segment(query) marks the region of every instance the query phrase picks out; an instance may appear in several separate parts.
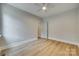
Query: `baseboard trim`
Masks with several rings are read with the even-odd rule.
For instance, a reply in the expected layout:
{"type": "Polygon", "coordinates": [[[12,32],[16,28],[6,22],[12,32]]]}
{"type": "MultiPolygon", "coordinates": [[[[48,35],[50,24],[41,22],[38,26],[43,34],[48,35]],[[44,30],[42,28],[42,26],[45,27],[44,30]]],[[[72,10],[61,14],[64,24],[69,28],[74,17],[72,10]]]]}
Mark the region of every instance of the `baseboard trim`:
{"type": "Polygon", "coordinates": [[[13,42],[12,44],[8,44],[8,45],[2,47],[9,49],[10,48],[11,48],[22,45],[22,44],[31,42],[32,41],[37,40],[37,38],[33,38],[33,39],[26,40],[18,42],[13,42]]]}
{"type": "MultiPolygon", "coordinates": [[[[66,43],[76,45],[79,47],[79,43],[73,42],[68,41],[56,38],[53,38],[49,37],[50,40],[54,40],[66,43]]],[[[43,36],[42,38],[44,38],[43,36]]]]}

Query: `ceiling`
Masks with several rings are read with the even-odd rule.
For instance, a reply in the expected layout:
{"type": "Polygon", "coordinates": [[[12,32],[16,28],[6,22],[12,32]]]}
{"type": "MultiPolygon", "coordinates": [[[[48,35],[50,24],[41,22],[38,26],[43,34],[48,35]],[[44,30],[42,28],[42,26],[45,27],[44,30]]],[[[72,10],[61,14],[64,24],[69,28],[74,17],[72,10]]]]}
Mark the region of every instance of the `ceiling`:
{"type": "Polygon", "coordinates": [[[47,6],[47,11],[43,11],[41,8],[42,3],[9,3],[9,5],[11,5],[15,7],[30,13],[32,14],[40,17],[43,18],[53,15],[54,15],[65,12],[66,11],[73,9],[78,7],[78,4],[76,3],[48,3],[47,6]]]}

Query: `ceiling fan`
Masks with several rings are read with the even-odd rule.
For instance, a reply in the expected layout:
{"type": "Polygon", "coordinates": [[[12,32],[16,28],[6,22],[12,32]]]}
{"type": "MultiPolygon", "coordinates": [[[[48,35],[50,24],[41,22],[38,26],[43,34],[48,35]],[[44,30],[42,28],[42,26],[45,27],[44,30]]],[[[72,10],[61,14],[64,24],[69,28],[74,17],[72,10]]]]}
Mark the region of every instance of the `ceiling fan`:
{"type": "Polygon", "coordinates": [[[38,7],[37,11],[41,11],[42,13],[42,11],[46,12],[55,6],[51,3],[36,3],[34,4],[38,7]]]}
{"type": "Polygon", "coordinates": [[[37,6],[40,8],[36,11],[45,11],[46,12],[48,8],[48,5],[50,4],[46,3],[36,3],[36,7],[37,6]]]}
{"type": "Polygon", "coordinates": [[[45,11],[47,10],[47,3],[43,3],[42,10],[45,11]]]}

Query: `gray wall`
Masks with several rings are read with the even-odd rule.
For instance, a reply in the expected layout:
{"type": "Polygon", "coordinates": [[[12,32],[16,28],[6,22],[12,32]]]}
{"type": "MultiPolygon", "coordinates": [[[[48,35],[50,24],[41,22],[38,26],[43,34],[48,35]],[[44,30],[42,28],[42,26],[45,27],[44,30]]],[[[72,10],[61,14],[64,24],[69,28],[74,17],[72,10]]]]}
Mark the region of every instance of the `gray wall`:
{"type": "MultiPolygon", "coordinates": [[[[77,8],[78,9],[71,10],[58,15],[52,16],[48,17],[50,18],[45,18],[44,21],[46,21],[47,20],[49,24],[49,25],[48,28],[49,26],[48,31],[49,29],[48,33],[49,31],[48,35],[50,39],[56,38],[58,40],[66,41],[75,43],[79,43],[79,9],[77,8]]],[[[44,25],[43,31],[41,36],[46,38],[47,33],[46,30],[47,32],[46,27],[46,22],[44,22],[43,27],[44,25]]]]}
{"type": "Polygon", "coordinates": [[[4,39],[3,37],[3,43],[5,40],[6,44],[15,43],[13,42],[18,42],[26,40],[28,41],[29,40],[37,38],[38,34],[38,24],[40,24],[41,20],[41,18],[37,17],[26,12],[16,8],[7,4],[3,4],[2,7],[3,19],[3,23],[2,21],[3,25],[3,35],[4,39]]]}
{"type": "Polygon", "coordinates": [[[1,26],[2,18],[1,7],[1,2],[0,5],[0,33],[1,35],[1,31],[2,25],[1,26]]]}

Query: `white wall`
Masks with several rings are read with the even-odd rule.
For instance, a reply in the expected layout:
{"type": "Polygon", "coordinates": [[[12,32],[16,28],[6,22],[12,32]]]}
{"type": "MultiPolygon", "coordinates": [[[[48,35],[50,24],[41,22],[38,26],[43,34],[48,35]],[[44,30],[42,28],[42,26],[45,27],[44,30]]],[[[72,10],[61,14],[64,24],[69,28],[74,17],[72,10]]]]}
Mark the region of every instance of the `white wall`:
{"type": "MultiPolygon", "coordinates": [[[[48,21],[49,25],[48,24],[49,29],[48,27],[49,32],[48,30],[49,34],[48,32],[49,39],[57,38],[56,39],[56,40],[69,42],[74,43],[79,43],[79,17],[78,19],[79,15],[79,9],[75,9],[73,10],[67,11],[61,14],[56,15],[52,16],[48,17],[50,18],[45,18],[44,21],[48,21]]],[[[42,34],[43,35],[41,36],[46,38],[46,33],[47,35],[46,30],[46,22],[44,22],[43,26],[44,26],[42,34]]]]}
{"type": "Polygon", "coordinates": [[[27,40],[27,41],[32,39],[37,38],[38,30],[38,25],[41,21],[41,18],[37,17],[26,12],[16,8],[7,4],[3,4],[2,12],[3,14],[3,34],[4,38],[2,42],[5,42],[6,44],[15,43],[13,42],[18,42],[22,41],[27,40]]]}
{"type": "Polygon", "coordinates": [[[1,24],[2,19],[1,12],[1,3],[0,6],[0,35],[1,33],[1,27],[2,29],[1,24]]]}
{"type": "Polygon", "coordinates": [[[78,7],[77,18],[77,22],[76,20],[77,27],[76,34],[78,41],[79,39],[79,9],[78,7]]]}

